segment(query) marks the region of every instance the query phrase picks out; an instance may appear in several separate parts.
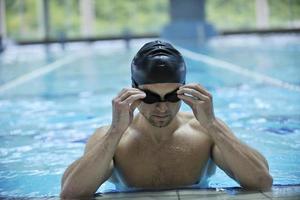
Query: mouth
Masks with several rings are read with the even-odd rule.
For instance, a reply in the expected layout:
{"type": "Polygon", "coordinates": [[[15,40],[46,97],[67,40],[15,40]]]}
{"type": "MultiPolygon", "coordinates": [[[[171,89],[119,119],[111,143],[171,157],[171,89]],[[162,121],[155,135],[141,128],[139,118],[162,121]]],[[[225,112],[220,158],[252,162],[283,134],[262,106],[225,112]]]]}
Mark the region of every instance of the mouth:
{"type": "Polygon", "coordinates": [[[163,119],[168,117],[170,115],[151,115],[154,116],[156,118],[163,119]]]}

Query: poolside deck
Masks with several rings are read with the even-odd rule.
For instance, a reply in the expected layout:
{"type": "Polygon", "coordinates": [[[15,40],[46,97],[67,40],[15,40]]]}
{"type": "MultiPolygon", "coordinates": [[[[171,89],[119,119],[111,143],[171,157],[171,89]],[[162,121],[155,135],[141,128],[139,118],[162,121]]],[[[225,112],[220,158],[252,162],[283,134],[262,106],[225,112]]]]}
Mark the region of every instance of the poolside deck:
{"type": "Polygon", "coordinates": [[[204,199],[213,200],[211,199],[224,200],[230,199],[245,200],[264,200],[271,199],[278,200],[282,199],[287,200],[300,200],[300,186],[273,186],[272,190],[267,192],[263,192],[245,191],[241,189],[222,189],[217,191],[214,189],[210,190],[204,189],[195,189],[173,190],[161,191],[157,192],[153,192],[117,193],[102,194],[96,198],[97,200],[112,199],[120,199],[124,200],[135,199],[149,199],[153,200],[157,199],[170,200],[184,200],[182,199],[191,200],[196,199],[200,200],[204,199]]]}

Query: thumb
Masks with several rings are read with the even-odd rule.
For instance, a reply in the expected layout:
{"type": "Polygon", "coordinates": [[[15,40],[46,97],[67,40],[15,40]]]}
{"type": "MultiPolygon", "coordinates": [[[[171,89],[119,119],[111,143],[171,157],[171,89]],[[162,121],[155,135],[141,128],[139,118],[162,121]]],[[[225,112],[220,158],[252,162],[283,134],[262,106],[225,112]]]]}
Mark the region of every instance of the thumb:
{"type": "Polygon", "coordinates": [[[133,113],[136,108],[140,105],[141,101],[142,100],[137,100],[133,102],[130,106],[130,112],[133,113]]]}
{"type": "Polygon", "coordinates": [[[178,95],[179,98],[185,102],[183,103],[185,103],[191,107],[192,109],[193,105],[193,102],[191,98],[183,95],[178,95]]]}

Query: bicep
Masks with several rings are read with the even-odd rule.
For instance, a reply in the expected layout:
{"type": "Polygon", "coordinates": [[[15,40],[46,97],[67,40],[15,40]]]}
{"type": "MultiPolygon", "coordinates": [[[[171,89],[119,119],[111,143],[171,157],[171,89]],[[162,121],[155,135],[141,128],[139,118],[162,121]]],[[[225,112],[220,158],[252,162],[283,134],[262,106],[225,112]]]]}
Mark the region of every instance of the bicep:
{"type": "Polygon", "coordinates": [[[109,179],[112,175],[114,166],[114,161],[112,160],[109,167],[105,176],[105,180],[109,179]]]}
{"type": "Polygon", "coordinates": [[[219,168],[221,168],[226,174],[232,178],[234,178],[233,172],[230,170],[229,166],[223,158],[221,150],[219,149],[217,145],[213,145],[212,150],[212,158],[213,160],[219,168]]]}
{"type": "MultiPolygon", "coordinates": [[[[85,147],[84,154],[83,156],[89,152],[91,150],[92,150],[98,140],[99,142],[106,132],[108,128],[106,127],[102,127],[98,129],[97,129],[94,134],[90,137],[85,147]]],[[[62,187],[66,179],[69,175],[76,167],[79,163],[82,158],[81,156],[80,158],[73,162],[65,171],[62,178],[61,185],[62,187]]],[[[107,171],[106,176],[105,174],[106,179],[110,177],[111,176],[114,165],[113,160],[112,160],[107,171]]]]}
{"type": "MultiPolygon", "coordinates": [[[[230,167],[229,163],[227,163],[220,148],[214,143],[212,149],[212,157],[217,166],[223,170],[228,176],[234,179],[234,174],[230,168],[230,167]]],[[[225,130],[228,133],[234,137],[234,136],[230,129],[221,119],[217,118],[217,121],[222,125],[221,129],[225,130]]]]}
{"type": "MultiPolygon", "coordinates": [[[[95,147],[96,143],[104,137],[104,136],[107,132],[109,128],[110,127],[104,126],[106,127],[101,127],[96,130],[94,134],[90,137],[86,145],[84,152],[84,154],[86,154],[95,147]]],[[[105,176],[105,180],[109,178],[112,174],[112,172],[114,167],[114,163],[113,159],[112,159],[109,165],[109,167],[106,172],[105,176]]]]}
{"type": "Polygon", "coordinates": [[[86,154],[91,150],[92,150],[98,141],[102,139],[107,132],[108,131],[108,127],[101,127],[97,129],[93,135],[89,138],[87,143],[85,147],[84,154],[86,154]]]}
{"type": "Polygon", "coordinates": [[[79,159],[75,161],[70,165],[68,167],[65,171],[62,178],[61,182],[61,186],[62,188],[66,179],[73,170],[78,164],[80,161],[80,157],[79,159]]]}

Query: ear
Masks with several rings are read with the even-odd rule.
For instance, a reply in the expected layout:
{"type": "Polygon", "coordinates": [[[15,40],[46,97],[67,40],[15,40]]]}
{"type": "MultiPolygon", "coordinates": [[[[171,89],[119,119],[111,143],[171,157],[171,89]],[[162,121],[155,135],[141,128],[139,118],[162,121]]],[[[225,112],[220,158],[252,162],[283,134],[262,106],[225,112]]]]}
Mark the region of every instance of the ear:
{"type": "Polygon", "coordinates": [[[136,82],[133,78],[131,78],[132,80],[132,87],[134,88],[138,88],[138,84],[136,82]]]}

